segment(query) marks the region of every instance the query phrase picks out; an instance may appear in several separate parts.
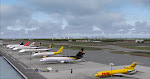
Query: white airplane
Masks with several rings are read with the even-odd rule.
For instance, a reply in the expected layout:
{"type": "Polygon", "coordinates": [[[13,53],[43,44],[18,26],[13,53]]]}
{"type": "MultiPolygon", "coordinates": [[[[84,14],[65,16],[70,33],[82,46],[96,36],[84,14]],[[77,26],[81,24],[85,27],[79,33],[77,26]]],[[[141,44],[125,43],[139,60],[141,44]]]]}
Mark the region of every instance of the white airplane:
{"type": "Polygon", "coordinates": [[[37,52],[46,51],[50,51],[48,50],[52,49],[52,44],[49,44],[51,45],[47,48],[49,49],[23,49],[19,51],[19,53],[23,53],[32,52],[37,52]]]}
{"type": "Polygon", "coordinates": [[[21,44],[16,44],[6,45],[7,49],[8,48],[14,45],[23,45],[23,42],[19,43],[21,44]]]}
{"type": "Polygon", "coordinates": [[[26,47],[30,47],[34,46],[35,42],[34,42],[29,45],[29,42],[26,43],[28,44],[17,46],[12,47],[12,51],[14,48],[19,48],[26,47]]]}
{"type": "Polygon", "coordinates": [[[21,46],[13,48],[12,50],[25,49],[38,49],[40,47],[36,46],[38,47],[31,47],[34,46],[35,42],[34,42],[28,46],[21,46]]]}
{"type": "Polygon", "coordinates": [[[82,58],[85,53],[83,53],[84,48],[82,48],[76,56],[69,56],[55,57],[48,57],[42,58],[41,57],[40,62],[49,63],[64,63],[73,62],[77,61],[77,60],[82,58]]]}
{"type": "Polygon", "coordinates": [[[31,55],[34,57],[45,57],[54,55],[59,54],[63,52],[63,46],[56,52],[47,52],[35,53],[31,55]]]}
{"type": "Polygon", "coordinates": [[[29,40],[27,43],[23,45],[23,41],[20,45],[8,45],[5,47],[12,48],[13,48],[21,46],[28,46],[29,44],[29,40]]]}

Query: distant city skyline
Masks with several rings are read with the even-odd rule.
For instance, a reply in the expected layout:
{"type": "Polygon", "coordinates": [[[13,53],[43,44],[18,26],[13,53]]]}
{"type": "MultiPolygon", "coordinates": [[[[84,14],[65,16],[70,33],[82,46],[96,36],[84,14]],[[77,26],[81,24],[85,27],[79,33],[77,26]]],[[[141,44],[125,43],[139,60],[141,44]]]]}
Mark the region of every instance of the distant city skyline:
{"type": "Polygon", "coordinates": [[[0,5],[0,38],[3,39],[3,38],[7,39],[28,38],[56,38],[60,37],[65,38],[63,37],[79,38],[86,37],[90,38],[95,37],[102,36],[106,38],[150,38],[150,0],[85,0],[52,0],[1,0],[0,5]]]}

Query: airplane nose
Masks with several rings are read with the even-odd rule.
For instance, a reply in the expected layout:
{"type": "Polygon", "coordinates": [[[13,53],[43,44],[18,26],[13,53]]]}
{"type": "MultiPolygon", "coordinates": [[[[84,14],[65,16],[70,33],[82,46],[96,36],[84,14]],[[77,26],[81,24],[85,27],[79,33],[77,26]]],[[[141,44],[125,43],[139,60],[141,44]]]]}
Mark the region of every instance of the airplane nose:
{"type": "Polygon", "coordinates": [[[25,52],[24,50],[21,50],[19,51],[20,53],[25,52]]]}
{"type": "Polygon", "coordinates": [[[8,48],[14,48],[12,46],[8,48]]]}
{"type": "Polygon", "coordinates": [[[17,48],[13,48],[12,50],[17,50],[17,48]]]}
{"type": "Polygon", "coordinates": [[[32,54],[33,57],[37,55],[33,54],[32,54]]]}
{"type": "Polygon", "coordinates": [[[40,62],[43,62],[45,60],[41,59],[40,58],[40,62]]]}
{"type": "Polygon", "coordinates": [[[98,74],[96,74],[93,76],[99,77],[98,74]]]}
{"type": "Polygon", "coordinates": [[[48,51],[50,49],[45,49],[43,50],[48,51]]]}
{"type": "Polygon", "coordinates": [[[5,46],[8,47],[9,47],[9,45],[5,46]]]}

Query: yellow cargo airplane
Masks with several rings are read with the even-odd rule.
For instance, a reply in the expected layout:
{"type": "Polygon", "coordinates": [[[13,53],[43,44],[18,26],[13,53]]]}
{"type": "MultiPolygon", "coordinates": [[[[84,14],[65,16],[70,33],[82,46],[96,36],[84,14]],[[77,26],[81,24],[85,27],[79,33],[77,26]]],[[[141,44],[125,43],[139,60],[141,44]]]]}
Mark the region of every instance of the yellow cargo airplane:
{"type": "Polygon", "coordinates": [[[34,57],[44,57],[51,56],[59,54],[63,52],[63,46],[56,52],[45,52],[35,53],[31,55],[34,57]]]}
{"type": "Polygon", "coordinates": [[[134,69],[136,65],[138,62],[134,62],[129,66],[125,67],[125,69],[122,69],[112,70],[112,73],[111,72],[111,70],[107,71],[96,72],[98,73],[93,76],[100,77],[111,76],[111,73],[113,76],[124,76],[126,74],[131,74],[132,72],[132,74],[136,72],[134,69]]]}

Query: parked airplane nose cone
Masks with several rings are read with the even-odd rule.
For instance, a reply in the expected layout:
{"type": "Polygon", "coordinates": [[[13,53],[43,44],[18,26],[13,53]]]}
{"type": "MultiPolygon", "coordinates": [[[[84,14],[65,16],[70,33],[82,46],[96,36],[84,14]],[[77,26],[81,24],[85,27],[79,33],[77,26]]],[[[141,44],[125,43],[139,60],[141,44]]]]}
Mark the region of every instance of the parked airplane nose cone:
{"type": "Polygon", "coordinates": [[[12,50],[17,50],[17,48],[13,48],[12,50]]]}
{"type": "Polygon", "coordinates": [[[5,46],[8,47],[10,47],[10,45],[5,46]]]}
{"type": "Polygon", "coordinates": [[[13,48],[11,45],[9,48],[13,48]]]}
{"type": "Polygon", "coordinates": [[[40,59],[40,62],[43,62],[44,60],[45,59],[40,59]]]}
{"type": "Polygon", "coordinates": [[[26,52],[23,50],[18,51],[21,53],[26,52]]]}
{"type": "Polygon", "coordinates": [[[36,54],[32,54],[33,57],[37,55],[36,54]]]}
{"type": "Polygon", "coordinates": [[[93,76],[99,77],[98,74],[96,74],[93,76]]]}

